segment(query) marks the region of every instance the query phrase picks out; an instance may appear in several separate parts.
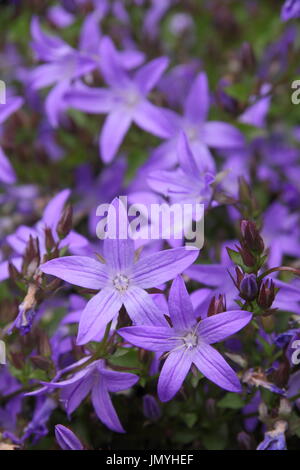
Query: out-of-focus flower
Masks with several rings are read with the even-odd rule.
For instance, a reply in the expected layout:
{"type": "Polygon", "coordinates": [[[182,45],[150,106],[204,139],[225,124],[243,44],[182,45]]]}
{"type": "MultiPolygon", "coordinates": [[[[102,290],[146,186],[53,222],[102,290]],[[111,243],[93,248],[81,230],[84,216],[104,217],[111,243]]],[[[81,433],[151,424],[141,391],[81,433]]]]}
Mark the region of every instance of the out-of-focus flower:
{"type": "MultiPolygon", "coordinates": [[[[0,146],[0,182],[8,184],[13,184],[16,180],[16,176],[14,171],[8,159],[0,146]]],[[[14,97],[7,97],[7,100],[5,104],[0,104],[0,127],[7,118],[21,107],[23,103],[23,98],[16,96],[14,97]]]]}
{"type": "Polygon", "coordinates": [[[69,92],[66,96],[66,100],[70,106],[91,113],[109,113],[100,134],[100,153],[104,162],[108,163],[114,158],[128,130],[133,122],[146,131],[163,138],[169,137],[172,131],[165,110],[153,105],[146,97],[156,84],[168,65],[168,59],[164,57],[158,58],[141,67],[135,74],[133,78],[128,75],[122,66],[111,41],[108,37],[103,39],[100,46],[101,62],[100,67],[105,80],[110,87],[109,89],[101,88],[91,88],[87,87],[69,92]]]}
{"type": "Polygon", "coordinates": [[[286,0],[282,8],[281,13],[281,18],[283,21],[287,21],[293,18],[297,18],[300,17],[300,1],[298,0],[286,0]]]}
{"type": "Polygon", "coordinates": [[[275,425],[275,429],[271,431],[266,432],[265,435],[264,440],[258,445],[257,450],[287,450],[286,447],[285,432],[287,428],[287,424],[283,421],[278,421],[275,425]]]}
{"type": "Polygon", "coordinates": [[[45,383],[50,389],[55,388],[62,389],[61,394],[62,401],[65,405],[68,415],[70,415],[90,392],[93,405],[98,418],[110,429],[116,432],[125,432],[120,422],[112,403],[109,392],[119,392],[131,388],[138,380],[138,376],[133,374],[115,371],[107,369],[103,360],[99,360],[91,363],[79,371],[74,373],[71,378],[60,382],[45,383]]]}
{"type": "Polygon", "coordinates": [[[144,414],[149,420],[153,421],[157,421],[161,416],[161,410],[159,405],[157,401],[152,395],[148,394],[143,397],[143,410],[144,414]]]}

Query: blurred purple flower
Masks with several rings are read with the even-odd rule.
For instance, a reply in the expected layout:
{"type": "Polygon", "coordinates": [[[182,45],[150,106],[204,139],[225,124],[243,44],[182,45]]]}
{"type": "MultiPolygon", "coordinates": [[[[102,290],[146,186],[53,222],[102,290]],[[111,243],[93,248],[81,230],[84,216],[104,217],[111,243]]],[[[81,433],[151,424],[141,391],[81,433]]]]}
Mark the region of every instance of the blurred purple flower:
{"type": "Polygon", "coordinates": [[[109,38],[103,38],[100,45],[101,61],[100,65],[103,76],[110,89],[86,87],[68,92],[65,98],[69,105],[86,112],[95,113],[109,113],[100,135],[100,153],[104,162],[108,163],[114,158],[128,130],[133,122],[146,131],[163,138],[169,137],[171,132],[165,110],[153,105],[146,97],[161,77],[168,64],[168,59],[164,57],[158,58],[141,67],[132,79],[124,70],[112,42],[109,38]]]}
{"type": "Polygon", "coordinates": [[[110,429],[116,432],[125,432],[120,422],[112,403],[109,392],[119,392],[131,388],[138,380],[138,376],[133,374],[115,371],[107,369],[103,360],[99,360],[93,362],[74,374],[71,378],[58,382],[45,383],[50,389],[54,388],[58,388],[62,389],[61,394],[62,401],[65,405],[68,415],[72,414],[88,394],[91,393],[92,402],[96,413],[99,419],[110,429]]]}

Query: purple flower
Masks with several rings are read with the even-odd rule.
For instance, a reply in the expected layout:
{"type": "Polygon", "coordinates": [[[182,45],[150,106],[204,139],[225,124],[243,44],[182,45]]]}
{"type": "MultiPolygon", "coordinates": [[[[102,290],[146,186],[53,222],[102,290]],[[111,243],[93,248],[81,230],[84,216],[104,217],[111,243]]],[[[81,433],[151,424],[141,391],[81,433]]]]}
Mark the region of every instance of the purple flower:
{"type": "Polygon", "coordinates": [[[169,197],[171,202],[190,203],[194,204],[201,203],[206,203],[210,200],[212,193],[211,183],[214,181],[214,175],[208,172],[201,166],[201,162],[197,160],[192,152],[185,134],[182,133],[179,138],[178,145],[178,154],[179,166],[176,170],[168,171],[159,170],[151,172],[147,180],[150,187],[155,191],[169,197]]]}
{"type": "Polygon", "coordinates": [[[281,13],[281,19],[284,21],[288,21],[289,19],[296,18],[300,17],[300,1],[298,0],[286,0],[282,8],[281,13]]]}
{"type": "MultiPolygon", "coordinates": [[[[100,62],[99,49],[102,39],[100,35],[98,23],[102,15],[101,8],[87,16],[81,32],[78,50],[76,50],[57,36],[47,34],[40,29],[39,19],[34,17],[31,24],[31,31],[33,39],[31,46],[37,55],[38,59],[47,62],[35,68],[31,74],[31,86],[35,89],[43,88],[51,85],[55,85],[48,95],[45,104],[46,111],[49,121],[53,127],[57,127],[59,122],[59,117],[66,107],[64,96],[69,89],[72,81],[93,71],[98,67],[100,62]]],[[[143,55],[136,51],[126,51],[119,53],[111,42],[111,47],[114,53],[125,67],[130,68],[137,66],[143,61],[143,55]]]]}
{"type": "Polygon", "coordinates": [[[153,105],[147,100],[147,96],[161,77],[168,64],[168,60],[164,57],[158,58],[141,67],[135,74],[133,78],[126,73],[120,61],[112,42],[109,38],[103,38],[100,47],[101,62],[100,66],[104,78],[110,89],[84,87],[67,93],[65,98],[69,105],[86,112],[95,113],[109,113],[101,132],[100,139],[100,153],[104,162],[108,163],[114,158],[128,130],[133,122],[143,129],[159,137],[166,138],[172,134],[166,115],[167,111],[153,105]]]}
{"type": "Polygon", "coordinates": [[[219,353],[210,345],[224,339],[243,328],[251,319],[252,315],[250,312],[238,310],[225,312],[211,316],[197,323],[189,296],[182,278],[178,276],[173,282],[170,292],[169,301],[169,308],[172,327],[152,326],[133,326],[120,329],[118,333],[127,341],[141,348],[166,354],[166,358],[161,371],[158,383],[158,394],[161,401],[169,401],[177,393],[190,369],[193,363],[202,374],[222,388],[234,392],[241,392],[241,385],[236,374],[219,353]]]}
{"type": "Polygon", "coordinates": [[[157,401],[152,395],[148,394],[143,397],[143,410],[144,414],[149,420],[153,421],[157,421],[161,416],[161,410],[160,406],[157,401]]]}
{"type": "Polygon", "coordinates": [[[27,439],[32,438],[32,443],[34,444],[43,437],[48,434],[48,430],[47,425],[49,419],[52,412],[56,407],[56,403],[49,397],[42,396],[37,398],[35,409],[32,418],[29,422],[25,428],[21,437],[18,437],[11,433],[4,433],[4,437],[7,437],[17,444],[24,444],[27,439]]]}
{"type": "Polygon", "coordinates": [[[120,422],[112,403],[109,392],[118,392],[129,389],[138,381],[138,376],[133,374],[115,371],[107,369],[103,360],[97,360],[88,365],[83,369],[74,373],[72,377],[66,380],[59,382],[53,382],[46,384],[49,388],[62,388],[61,398],[65,405],[68,414],[70,415],[80,404],[90,392],[94,409],[99,419],[110,429],[116,432],[125,432],[120,422]]]}
{"type": "Polygon", "coordinates": [[[155,151],[150,162],[157,162],[158,165],[166,167],[174,166],[177,161],[176,155],[177,145],[177,140],[182,131],[185,133],[191,146],[192,151],[201,164],[211,171],[214,171],[215,167],[214,159],[209,150],[209,147],[223,149],[239,149],[244,147],[245,143],[244,138],[240,131],[230,124],[224,122],[216,121],[206,122],[210,106],[210,96],[207,75],[202,71],[196,78],[192,84],[184,104],[184,115],[182,117],[173,112],[169,114],[169,119],[173,126],[173,133],[172,138],[158,147],[155,151]]]}
{"type": "Polygon", "coordinates": [[[153,302],[150,295],[144,289],[158,286],[173,278],[194,262],[198,255],[198,250],[188,250],[184,247],[159,252],[145,257],[135,262],[134,257],[134,241],[129,238],[124,239],[124,222],[128,234],[128,223],[126,210],[121,202],[116,198],[109,208],[107,227],[114,226],[115,222],[123,221],[116,228],[116,239],[105,238],[103,245],[103,252],[105,260],[105,264],[88,257],[78,256],[63,257],[52,260],[42,265],[40,269],[45,273],[53,275],[73,284],[86,288],[101,290],[87,304],[80,319],[77,344],[84,344],[96,337],[118,313],[122,305],[124,305],[130,318],[137,324],[165,324],[165,319],[153,302]]]}
{"type": "MultiPolygon", "coordinates": [[[[13,184],[16,180],[16,176],[14,171],[8,159],[0,146],[0,182],[8,184],[13,184]]],[[[16,96],[14,97],[8,97],[6,104],[0,104],[0,127],[7,118],[21,107],[23,103],[23,98],[16,96]]]]}
{"type": "Polygon", "coordinates": [[[287,427],[286,423],[282,421],[278,421],[276,424],[275,429],[271,431],[266,432],[265,435],[264,440],[258,445],[257,450],[287,450],[286,446],[285,433],[287,427]]]}
{"type": "Polygon", "coordinates": [[[68,428],[60,424],[59,424],[55,426],[55,436],[58,443],[60,447],[64,450],[83,450],[83,446],[80,441],[72,431],[68,428]]]}

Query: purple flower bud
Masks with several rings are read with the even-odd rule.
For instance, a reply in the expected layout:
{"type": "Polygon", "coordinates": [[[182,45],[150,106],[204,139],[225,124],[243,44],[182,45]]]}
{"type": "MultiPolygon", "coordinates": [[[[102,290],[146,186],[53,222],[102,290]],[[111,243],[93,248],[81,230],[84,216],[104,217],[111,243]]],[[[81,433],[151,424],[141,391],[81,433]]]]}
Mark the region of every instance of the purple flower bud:
{"type": "Polygon", "coordinates": [[[69,204],[64,210],[60,220],[58,223],[57,228],[57,234],[58,234],[60,238],[65,238],[70,232],[72,228],[72,224],[73,212],[72,208],[69,204]]]}
{"type": "Polygon", "coordinates": [[[152,395],[148,394],[143,397],[143,411],[145,416],[152,421],[156,421],[160,418],[161,414],[161,410],[159,405],[157,401],[152,395]]]}
{"type": "Polygon", "coordinates": [[[251,436],[247,433],[243,431],[240,431],[237,436],[237,440],[241,448],[245,449],[246,450],[250,450],[252,446],[251,445],[251,440],[252,442],[251,436]]]}
{"type": "Polygon", "coordinates": [[[221,293],[218,297],[214,296],[213,297],[208,308],[207,316],[210,316],[226,311],[226,300],[224,295],[222,294],[221,293]]]}
{"type": "Polygon", "coordinates": [[[251,251],[255,252],[259,254],[262,254],[264,250],[264,243],[254,222],[246,220],[242,220],[240,226],[243,240],[242,243],[244,247],[251,251]]]}
{"type": "Polygon", "coordinates": [[[72,431],[68,428],[60,424],[59,424],[55,426],[55,435],[57,442],[62,449],[65,450],[83,450],[83,446],[80,441],[72,431]]]}
{"type": "Polygon", "coordinates": [[[275,288],[274,283],[271,279],[267,279],[266,281],[261,284],[257,301],[259,306],[265,309],[269,309],[271,306],[275,298],[275,288]]]}
{"type": "Polygon", "coordinates": [[[245,274],[244,278],[243,279],[240,284],[240,293],[241,297],[245,299],[250,301],[254,299],[258,293],[258,289],[256,277],[254,274],[245,274]]]}
{"type": "Polygon", "coordinates": [[[241,47],[239,53],[241,63],[244,69],[251,71],[255,68],[256,62],[255,55],[252,46],[249,42],[244,42],[241,47]]]}

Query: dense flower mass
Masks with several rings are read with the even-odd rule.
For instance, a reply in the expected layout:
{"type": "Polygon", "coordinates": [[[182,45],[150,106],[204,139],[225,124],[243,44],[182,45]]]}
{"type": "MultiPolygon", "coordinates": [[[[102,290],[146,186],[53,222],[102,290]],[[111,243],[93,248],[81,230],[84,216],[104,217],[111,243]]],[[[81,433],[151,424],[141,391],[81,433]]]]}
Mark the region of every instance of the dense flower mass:
{"type": "Polygon", "coordinates": [[[21,2],[1,2],[0,11],[0,372],[0,449],[86,450],[91,449],[291,450],[300,449],[300,217],[299,38],[300,0],[279,1],[189,0],[60,0],[21,2]]]}

